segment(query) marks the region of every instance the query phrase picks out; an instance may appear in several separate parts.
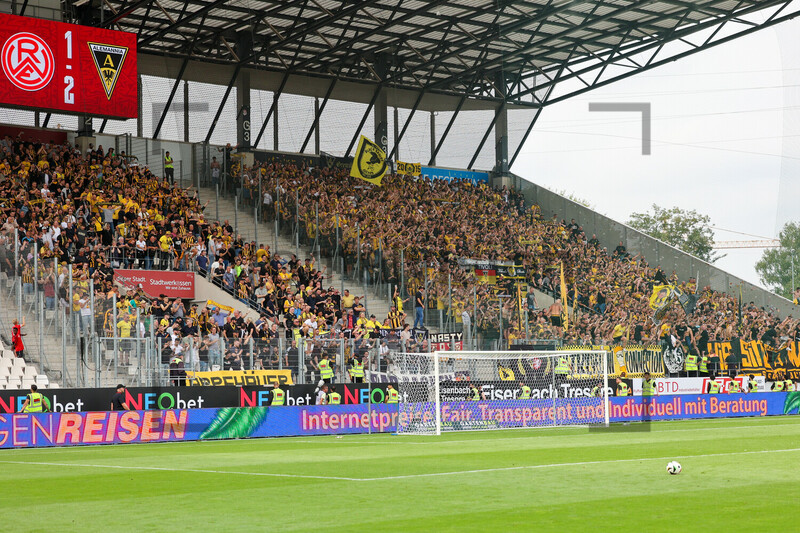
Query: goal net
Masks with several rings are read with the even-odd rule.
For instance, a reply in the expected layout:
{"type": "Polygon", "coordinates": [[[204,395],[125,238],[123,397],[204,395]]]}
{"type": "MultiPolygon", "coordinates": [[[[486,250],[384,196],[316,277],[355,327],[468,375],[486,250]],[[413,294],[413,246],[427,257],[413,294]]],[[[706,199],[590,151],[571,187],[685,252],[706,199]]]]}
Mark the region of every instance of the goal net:
{"type": "Polygon", "coordinates": [[[399,353],[395,360],[399,383],[400,399],[397,432],[403,434],[439,434],[444,431],[565,426],[608,425],[608,399],[612,384],[608,382],[610,355],[607,351],[587,350],[564,351],[525,351],[487,352],[442,351],[429,353],[399,353]]]}

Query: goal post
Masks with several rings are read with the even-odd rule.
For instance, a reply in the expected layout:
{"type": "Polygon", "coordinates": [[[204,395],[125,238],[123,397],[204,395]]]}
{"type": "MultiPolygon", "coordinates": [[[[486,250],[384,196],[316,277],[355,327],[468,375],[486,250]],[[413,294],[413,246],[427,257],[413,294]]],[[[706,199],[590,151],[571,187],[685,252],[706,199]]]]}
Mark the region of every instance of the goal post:
{"type": "Polygon", "coordinates": [[[429,353],[398,353],[394,362],[399,382],[400,399],[397,432],[401,434],[439,434],[452,431],[540,427],[609,425],[609,398],[614,383],[609,383],[610,353],[603,350],[566,350],[562,351],[504,351],[492,352],[440,351],[429,353]]]}

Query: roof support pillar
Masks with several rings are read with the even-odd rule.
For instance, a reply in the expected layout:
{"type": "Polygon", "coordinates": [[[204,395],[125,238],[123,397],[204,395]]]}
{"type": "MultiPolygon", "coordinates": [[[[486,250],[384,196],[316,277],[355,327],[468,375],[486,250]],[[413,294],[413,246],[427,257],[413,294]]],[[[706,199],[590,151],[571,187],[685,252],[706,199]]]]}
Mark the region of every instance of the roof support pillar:
{"type": "Polygon", "coordinates": [[[323,111],[336,84],[336,78],[334,78],[329,85],[323,100],[321,104],[320,104],[318,99],[315,100],[315,115],[314,120],[300,149],[300,153],[305,153],[306,148],[311,138],[312,134],[316,134],[315,141],[315,153],[319,153],[319,122],[323,111]]]}
{"type": "MultiPolygon", "coordinates": [[[[253,145],[257,148],[269,121],[273,114],[275,115],[275,123],[277,126],[277,113],[278,99],[283,91],[289,78],[289,71],[286,72],[278,89],[273,95],[273,99],[272,104],[266,116],[253,145]]],[[[275,138],[277,144],[277,135],[275,138]]]]}
{"type": "Polygon", "coordinates": [[[430,167],[435,165],[436,157],[443,144],[453,125],[463,105],[466,100],[466,96],[462,96],[453,114],[435,148],[432,152],[429,163],[430,167]]]}
{"type": "Polygon", "coordinates": [[[237,104],[237,144],[240,151],[249,151],[251,146],[251,119],[250,115],[251,107],[251,92],[250,73],[246,70],[241,70],[236,81],[237,92],[236,96],[237,104]]]}
{"type": "Polygon", "coordinates": [[[397,157],[394,159],[399,159],[399,151],[400,143],[412,119],[420,104],[425,93],[425,89],[422,89],[419,93],[417,98],[411,110],[409,115],[404,124],[402,129],[397,137],[395,144],[392,150],[388,155],[387,159],[392,159],[397,153],[397,157]]]}
{"type": "Polygon", "coordinates": [[[379,145],[386,155],[388,153],[388,95],[386,89],[381,89],[374,107],[374,142],[379,145]]]}
{"type": "MultiPolygon", "coordinates": [[[[496,175],[507,175],[509,171],[508,136],[508,107],[504,105],[500,107],[495,119],[495,125],[494,129],[495,139],[495,164],[493,170],[496,175]]],[[[505,98],[507,96],[508,88],[505,75],[502,71],[496,77],[497,96],[505,98]]]]}

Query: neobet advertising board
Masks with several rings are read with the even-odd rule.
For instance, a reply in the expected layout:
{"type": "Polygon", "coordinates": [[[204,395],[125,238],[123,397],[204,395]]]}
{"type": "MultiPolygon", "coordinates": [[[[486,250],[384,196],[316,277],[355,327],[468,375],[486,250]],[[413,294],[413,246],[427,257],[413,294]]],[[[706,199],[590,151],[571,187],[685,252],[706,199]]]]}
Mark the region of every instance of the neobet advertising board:
{"type": "Polygon", "coordinates": [[[135,34],[28,17],[0,14],[0,105],[5,105],[119,118],[134,118],[138,116],[137,95],[137,46],[135,34]]]}
{"type": "MultiPolygon", "coordinates": [[[[239,407],[262,407],[272,405],[273,387],[209,387],[128,388],[125,392],[125,400],[132,410],[155,410],[239,407]]],[[[82,389],[42,389],[38,390],[49,400],[53,412],[73,412],[102,411],[110,409],[111,399],[116,391],[112,388],[82,389]]],[[[388,383],[376,384],[342,384],[336,385],[343,404],[386,403],[388,383]]],[[[283,385],[286,406],[303,406],[314,405],[316,396],[314,385],[283,385]]],[[[0,390],[0,414],[20,413],[28,392],[24,390],[0,390]]]]}

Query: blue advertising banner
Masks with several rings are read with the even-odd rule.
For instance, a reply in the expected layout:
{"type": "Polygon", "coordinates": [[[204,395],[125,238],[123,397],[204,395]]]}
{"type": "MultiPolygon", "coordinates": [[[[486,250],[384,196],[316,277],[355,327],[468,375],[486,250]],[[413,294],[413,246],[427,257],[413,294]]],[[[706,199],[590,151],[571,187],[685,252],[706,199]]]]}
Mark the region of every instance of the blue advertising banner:
{"type": "Polygon", "coordinates": [[[457,179],[470,181],[474,184],[485,183],[489,184],[489,173],[483,172],[442,168],[426,166],[421,166],[421,177],[433,180],[444,180],[449,182],[457,179]]]}
{"type": "MultiPolygon", "coordinates": [[[[800,407],[800,392],[767,392],[767,393],[700,395],[677,395],[646,397],[609,397],[610,422],[630,422],[645,421],[779,415],[796,413],[800,407]]],[[[601,398],[589,397],[499,401],[471,401],[441,402],[441,421],[443,429],[474,429],[494,427],[538,427],[558,425],[576,425],[599,424],[604,422],[605,414],[601,398]]],[[[412,431],[418,426],[431,424],[434,419],[434,404],[430,403],[406,404],[398,420],[400,431],[412,431]]]]}
{"type": "Polygon", "coordinates": [[[764,392],[766,393],[730,394],[677,395],[645,397],[610,397],[610,420],[614,422],[709,418],[745,417],[779,415],[795,413],[800,399],[800,392],[783,393],[779,392],[764,392]]]}
{"type": "MultiPolygon", "coordinates": [[[[10,448],[207,440],[242,438],[408,431],[421,424],[430,425],[434,418],[434,403],[403,404],[401,413],[396,404],[365,404],[322,406],[241,407],[171,410],[0,414],[0,448],[10,448]]],[[[682,395],[610,398],[610,421],[625,422],[797,414],[800,407],[800,391],[741,394],[699,395],[682,395]]],[[[483,427],[527,427],[603,423],[605,414],[601,398],[579,397],[554,399],[443,402],[440,408],[443,429],[475,429],[483,427]]]]}
{"type": "Polygon", "coordinates": [[[31,413],[0,415],[0,448],[64,446],[94,444],[116,444],[150,442],[209,440],[237,438],[343,434],[395,431],[399,412],[397,404],[373,404],[348,405],[295,407],[266,407],[177,410],[31,413]]]}

